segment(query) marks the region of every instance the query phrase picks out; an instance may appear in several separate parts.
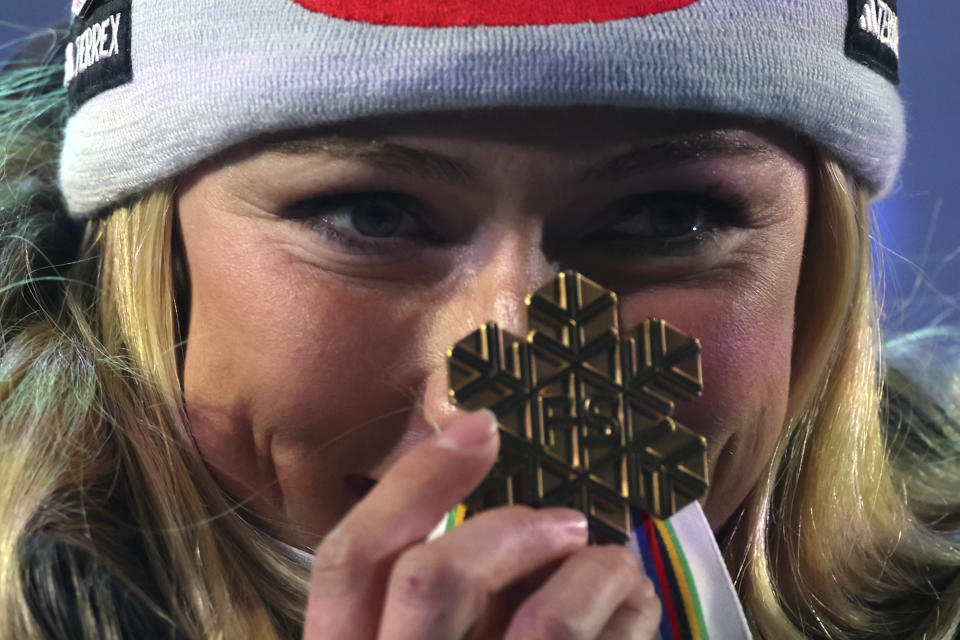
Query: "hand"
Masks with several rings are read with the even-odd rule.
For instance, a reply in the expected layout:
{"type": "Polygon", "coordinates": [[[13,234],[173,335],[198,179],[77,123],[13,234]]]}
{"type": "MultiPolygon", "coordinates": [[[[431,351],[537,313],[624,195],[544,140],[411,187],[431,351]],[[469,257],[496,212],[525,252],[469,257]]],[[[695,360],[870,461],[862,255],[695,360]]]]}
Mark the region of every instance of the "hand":
{"type": "Polygon", "coordinates": [[[532,509],[515,505],[486,511],[430,543],[423,539],[446,512],[470,493],[482,480],[496,458],[498,439],[492,414],[484,411],[467,415],[399,460],[376,486],[317,547],[304,630],[304,640],[404,640],[484,638],[529,639],[653,639],[660,619],[660,604],[650,583],[626,548],[614,546],[588,546],[584,515],[569,509],[532,509]]]}

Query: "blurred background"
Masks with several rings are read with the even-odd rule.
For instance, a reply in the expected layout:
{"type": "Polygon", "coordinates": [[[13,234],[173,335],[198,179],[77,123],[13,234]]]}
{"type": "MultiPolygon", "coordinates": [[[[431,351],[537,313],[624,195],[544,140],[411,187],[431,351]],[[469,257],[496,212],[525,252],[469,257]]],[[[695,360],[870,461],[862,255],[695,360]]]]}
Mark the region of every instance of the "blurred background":
{"type": "MultiPolygon", "coordinates": [[[[884,325],[891,334],[932,325],[960,324],[957,307],[960,302],[960,176],[956,175],[958,159],[950,154],[960,151],[960,127],[956,121],[960,110],[960,73],[957,66],[960,48],[956,31],[960,21],[960,3],[953,0],[935,0],[928,2],[901,3],[901,92],[907,105],[909,140],[907,157],[899,181],[890,195],[876,206],[880,240],[881,272],[884,279],[885,307],[884,325]]],[[[27,37],[42,29],[69,20],[68,0],[0,0],[0,63],[21,49],[27,37]]]]}

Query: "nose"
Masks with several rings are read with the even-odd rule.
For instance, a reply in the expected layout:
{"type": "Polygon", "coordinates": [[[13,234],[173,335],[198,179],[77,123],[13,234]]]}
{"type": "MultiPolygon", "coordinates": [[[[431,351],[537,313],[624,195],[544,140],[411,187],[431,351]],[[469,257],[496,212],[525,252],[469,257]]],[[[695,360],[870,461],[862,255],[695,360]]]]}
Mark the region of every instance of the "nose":
{"type": "Polygon", "coordinates": [[[457,281],[455,293],[438,305],[437,314],[429,338],[431,352],[439,356],[431,360],[424,393],[424,409],[430,419],[442,429],[460,409],[450,403],[448,393],[449,385],[445,353],[447,349],[485,323],[494,321],[501,330],[522,338],[526,335],[527,323],[525,297],[557,276],[557,265],[549,261],[542,250],[540,235],[536,229],[529,229],[522,232],[503,233],[478,249],[479,257],[472,267],[465,265],[457,281]]]}

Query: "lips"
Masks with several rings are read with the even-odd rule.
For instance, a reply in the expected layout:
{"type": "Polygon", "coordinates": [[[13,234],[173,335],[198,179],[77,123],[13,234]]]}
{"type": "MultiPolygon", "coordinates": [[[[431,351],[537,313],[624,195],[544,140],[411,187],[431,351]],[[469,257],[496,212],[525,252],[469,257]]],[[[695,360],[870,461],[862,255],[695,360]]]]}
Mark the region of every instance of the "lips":
{"type": "Polygon", "coordinates": [[[365,497],[373,488],[377,483],[377,481],[371,478],[357,474],[350,474],[346,476],[345,481],[349,488],[361,499],[365,497]]]}
{"type": "Polygon", "coordinates": [[[541,0],[512,0],[508,2],[477,2],[473,0],[459,0],[451,2],[412,2],[408,0],[380,0],[373,2],[366,0],[292,0],[308,10],[347,20],[382,25],[422,27],[548,25],[552,24],[598,22],[646,16],[676,10],[692,4],[700,0],[595,0],[588,2],[545,2],[541,0]]]}

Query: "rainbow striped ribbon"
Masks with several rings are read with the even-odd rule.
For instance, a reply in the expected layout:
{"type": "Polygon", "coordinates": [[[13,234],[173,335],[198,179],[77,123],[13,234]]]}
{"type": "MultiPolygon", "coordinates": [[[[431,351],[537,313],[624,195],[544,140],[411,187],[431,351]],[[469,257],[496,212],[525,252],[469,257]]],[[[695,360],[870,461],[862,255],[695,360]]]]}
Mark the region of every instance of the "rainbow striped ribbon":
{"type": "Polygon", "coordinates": [[[703,614],[697,585],[694,581],[683,549],[679,543],[673,526],[667,521],[652,518],[644,512],[633,512],[635,522],[640,522],[635,531],[635,536],[644,567],[652,568],[653,572],[648,570],[664,609],[659,633],[663,640],[707,640],[710,636],[703,614]]]}
{"type": "Polygon", "coordinates": [[[634,513],[635,520],[638,516],[640,524],[636,530],[637,548],[642,557],[643,565],[647,568],[663,606],[663,612],[660,633],[663,640],[705,640],[710,637],[704,619],[697,586],[693,580],[683,549],[676,540],[676,533],[668,522],[653,519],[647,513],[634,513]]]}
{"type": "Polygon", "coordinates": [[[746,640],[752,638],[742,608],[712,532],[699,503],[693,502],[668,520],[657,519],[639,510],[632,510],[634,529],[629,545],[653,583],[663,607],[660,630],[661,640],[746,640]]]}

